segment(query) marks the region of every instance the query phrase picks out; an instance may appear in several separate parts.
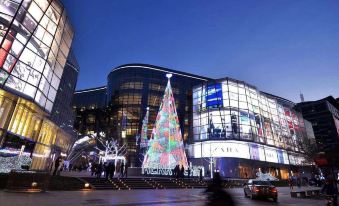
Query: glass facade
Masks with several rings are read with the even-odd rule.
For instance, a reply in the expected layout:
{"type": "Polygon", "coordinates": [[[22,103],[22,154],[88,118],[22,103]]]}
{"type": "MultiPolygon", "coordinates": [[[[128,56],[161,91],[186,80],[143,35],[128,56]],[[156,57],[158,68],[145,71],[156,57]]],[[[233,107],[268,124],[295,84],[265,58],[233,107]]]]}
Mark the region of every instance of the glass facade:
{"type": "Polygon", "coordinates": [[[109,123],[107,127],[107,137],[111,137],[119,140],[123,143],[127,144],[128,152],[128,160],[133,165],[141,165],[138,161],[138,155],[137,136],[141,135],[142,120],[146,112],[146,108],[149,107],[149,112],[148,137],[151,137],[155,121],[163,96],[167,82],[166,73],[172,73],[171,84],[176,102],[176,106],[184,141],[187,142],[190,135],[190,125],[192,125],[192,117],[190,112],[192,107],[192,87],[196,84],[207,80],[206,78],[160,67],[150,65],[137,64],[133,65],[123,65],[116,68],[108,75],[107,96],[108,111],[109,117],[108,116],[109,123]]]}
{"type": "Polygon", "coordinates": [[[0,0],[0,83],[1,87],[32,100],[47,111],[51,112],[66,61],[73,38],[73,30],[68,20],[65,9],[58,0],[0,0]]]}
{"type": "Polygon", "coordinates": [[[31,158],[32,160],[31,169],[40,170],[48,169],[48,164],[51,164],[51,155],[55,154],[55,148],[57,148],[59,152],[67,153],[71,146],[72,146],[73,140],[69,134],[64,132],[62,129],[48,119],[48,114],[35,104],[27,100],[9,93],[3,90],[0,90],[0,130],[1,134],[0,139],[0,157],[16,156],[20,154],[31,158]]]}
{"type": "Polygon", "coordinates": [[[73,108],[75,115],[74,126],[75,130],[77,130],[79,135],[103,135],[107,132],[108,116],[106,105],[106,95],[107,97],[106,87],[97,87],[99,88],[94,88],[86,90],[76,91],[74,95],[73,108]]]}
{"type": "Polygon", "coordinates": [[[193,164],[202,165],[209,171],[213,168],[219,170],[222,176],[226,177],[245,178],[255,178],[258,172],[265,172],[281,179],[286,179],[295,172],[300,172],[300,168],[308,164],[303,153],[304,141],[312,136],[312,131],[306,131],[311,128],[306,128],[304,119],[301,114],[295,110],[295,104],[288,100],[269,94],[260,91],[255,87],[244,82],[229,78],[225,78],[207,82],[194,86],[193,91],[193,141],[189,146],[189,155],[193,164]],[[205,159],[212,160],[212,165],[205,159]]]}
{"type": "Polygon", "coordinates": [[[242,82],[230,79],[224,79],[222,80],[197,86],[193,90],[193,135],[194,141],[217,140],[239,140],[259,143],[293,151],[299,152],[303,149],[301,143],[306,133],[302,115],[293,109],[294,104],[290,102],[259,91],[254,87],[242,82]]]}
{"type": "Polygon", "coordinates": [[[303,141],[308,137],[304,122],[301,114],[294,109],[295,104],[288,100],[269,94],[260,91],[255,87],[244,82],[229,78],[219,79],[211,79],[155,66],[140,64],[129,64],[120,66],[112,70],[108,76],[107,86],[102,92],[102,96],[95,98],[98,88],[76,92],[77,100],[76,106],[78,119],[75,123],[81,126],[81,131],[94,131],[97,135],[112,139],[116,139],[127,145],[127,159],[131,166],[140,166],[138,157],[139,153],[138,143],[142,128],[142,121],[149,106],[147,137],[152,138],[155,120],[162,100],[167,81],[166,73],[172,73],[171,82],[181,130],[184,142],[188,150],[189,160],[194,165],[204,166],[206,172],[210,166],[211,157],[213,159],[214,169],[218,168],[224,177],[245,177],[247,173],[249,177],[254,177],[257,171],[266,171],[284,178],[288,176],[291,170],[290,166],[307,164],[303,155],[303,141]],[[106,96],[106,106],[100,108],[99,113],[93,113],[93,108],[83,105],[86,99],[92,99],[92,105],[101,104],[102,100],[106,96]]]}
{"type": "Polygon", "coordinates": [[[30,169],[45,170],[56,156],[67,153],[73,141],[72,136],[61,129],[57,123],[51,121],[51,116],[59,112],[52,110],[59,90],[61,78],[70,75],[64,75],[64,69],[71,45],[74,33],[64,8],[59,0],[0,0],[0,158],[13,157],[24,155],[31,160],[30,169]]]}
{"type": "Polygon", "coordinates": [[[74,122],[75,116],[73,110],[73,98],[78,76],[79,70],[79,66],[73,53],[70,52],[65,66],[63,74],[60,80],[60,84],[55,100],[50,119],[55,123],[74,136],[76,135],[73,129],[74,122]]]}

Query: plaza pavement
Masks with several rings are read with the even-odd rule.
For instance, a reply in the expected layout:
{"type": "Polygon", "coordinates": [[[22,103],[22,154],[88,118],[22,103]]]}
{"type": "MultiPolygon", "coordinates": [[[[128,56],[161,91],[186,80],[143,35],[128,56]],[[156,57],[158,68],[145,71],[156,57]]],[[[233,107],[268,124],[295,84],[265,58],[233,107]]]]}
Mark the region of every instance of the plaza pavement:
{"type": "MultiPolygon", "coordinates": [[[[169,206],[173,205],[186,206],[202,206],[205,202],[205,196],[203,193],[204,190],[198,189],[168,189],[166,190],[134,190],[130,191],[126,190],[116,191],[111,190],[93,191],[49,191],[45,193],[11,193],[3,191],[0,191],[0,205],[3,206],[81,206],[109,206],[113,205],[128,206],[160,206],[164,205],[169,206]]],[[[261,206],[269,205],[290,206],[298,206],[302,205],[309,206],[314,206],[325,205],[325,200],[292,198],[290,196],[290,189],[285,187],[279,188],[278,189],[279,198],[277,203],[272,202],[272,200],[253,200],[244,197],[243,190],[242,188],[230,189],[226,190],[232,195],[238,206],[246,205],[261,206]]]]}

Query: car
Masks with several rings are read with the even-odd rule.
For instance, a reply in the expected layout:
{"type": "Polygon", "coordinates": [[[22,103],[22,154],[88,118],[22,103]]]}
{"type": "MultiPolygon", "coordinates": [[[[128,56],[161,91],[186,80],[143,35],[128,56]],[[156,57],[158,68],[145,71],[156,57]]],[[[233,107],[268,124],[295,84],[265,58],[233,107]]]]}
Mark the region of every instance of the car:
{"type": "Polygon", "coordinates": [[[276,187],[272,185],[269,181],[265,181],[261,180],[250,179],[247,183],[245,183],[243,188],[245,197],[249,197],[252,199],[263,197],[264,198],[272,198],[274,202],[277,202],[278,196],[278,192],[276,187]]]}

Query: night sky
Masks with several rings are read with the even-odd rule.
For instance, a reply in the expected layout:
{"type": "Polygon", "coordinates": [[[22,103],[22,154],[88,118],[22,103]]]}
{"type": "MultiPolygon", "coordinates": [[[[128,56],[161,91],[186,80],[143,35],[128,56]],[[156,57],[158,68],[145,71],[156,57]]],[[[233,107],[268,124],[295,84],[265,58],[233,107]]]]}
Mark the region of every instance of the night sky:
{"type": "Polygon", "coordinates": [[[73,48],[81,69],[78,81],[77,90],[105,85],[108,73],[114,68],[122,64],[133,63],[140,63],[151,64],[214,78],[230,77],[241,80],[256,86],[260,90],[298,102],[300,91],[304,94],[306,100],[315,100],[331,95],[339,98],[339,0],[333,0],[213,0],[69,0],[63,0],[76,33],[73,43],[73,48]]]}

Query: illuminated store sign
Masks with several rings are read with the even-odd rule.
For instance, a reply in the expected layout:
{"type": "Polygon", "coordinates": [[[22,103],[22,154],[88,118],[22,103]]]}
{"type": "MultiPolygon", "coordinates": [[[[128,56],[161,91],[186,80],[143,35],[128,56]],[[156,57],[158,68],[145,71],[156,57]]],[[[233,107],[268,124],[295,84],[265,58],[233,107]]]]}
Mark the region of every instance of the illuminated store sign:
{"type": "Polygon", "coordinates": [[[298,155],[293,153],[289,154],[284,150],[271,147],[254,143],[250,143],[230,140],[231,141],[209,141],[199,142],[189,145],[189,149],[190,153],[193,158],[207,158],[216,157],[214,158],[223,157],[239,158],[248,159],[277,163],[284,164],[301,164],[304,162],[304,158],[298,155]]]}
{"type": "Polygon", "coordinates": [[[202,153],[204,157],[236,157],[241,158],[250,159],[249,148],[248,144],[246,143],[244,144],[240,142],[233,142],[229,141],[215,142],[210,141],[208,142],[203,142],[202,145],[202,153]]]}

